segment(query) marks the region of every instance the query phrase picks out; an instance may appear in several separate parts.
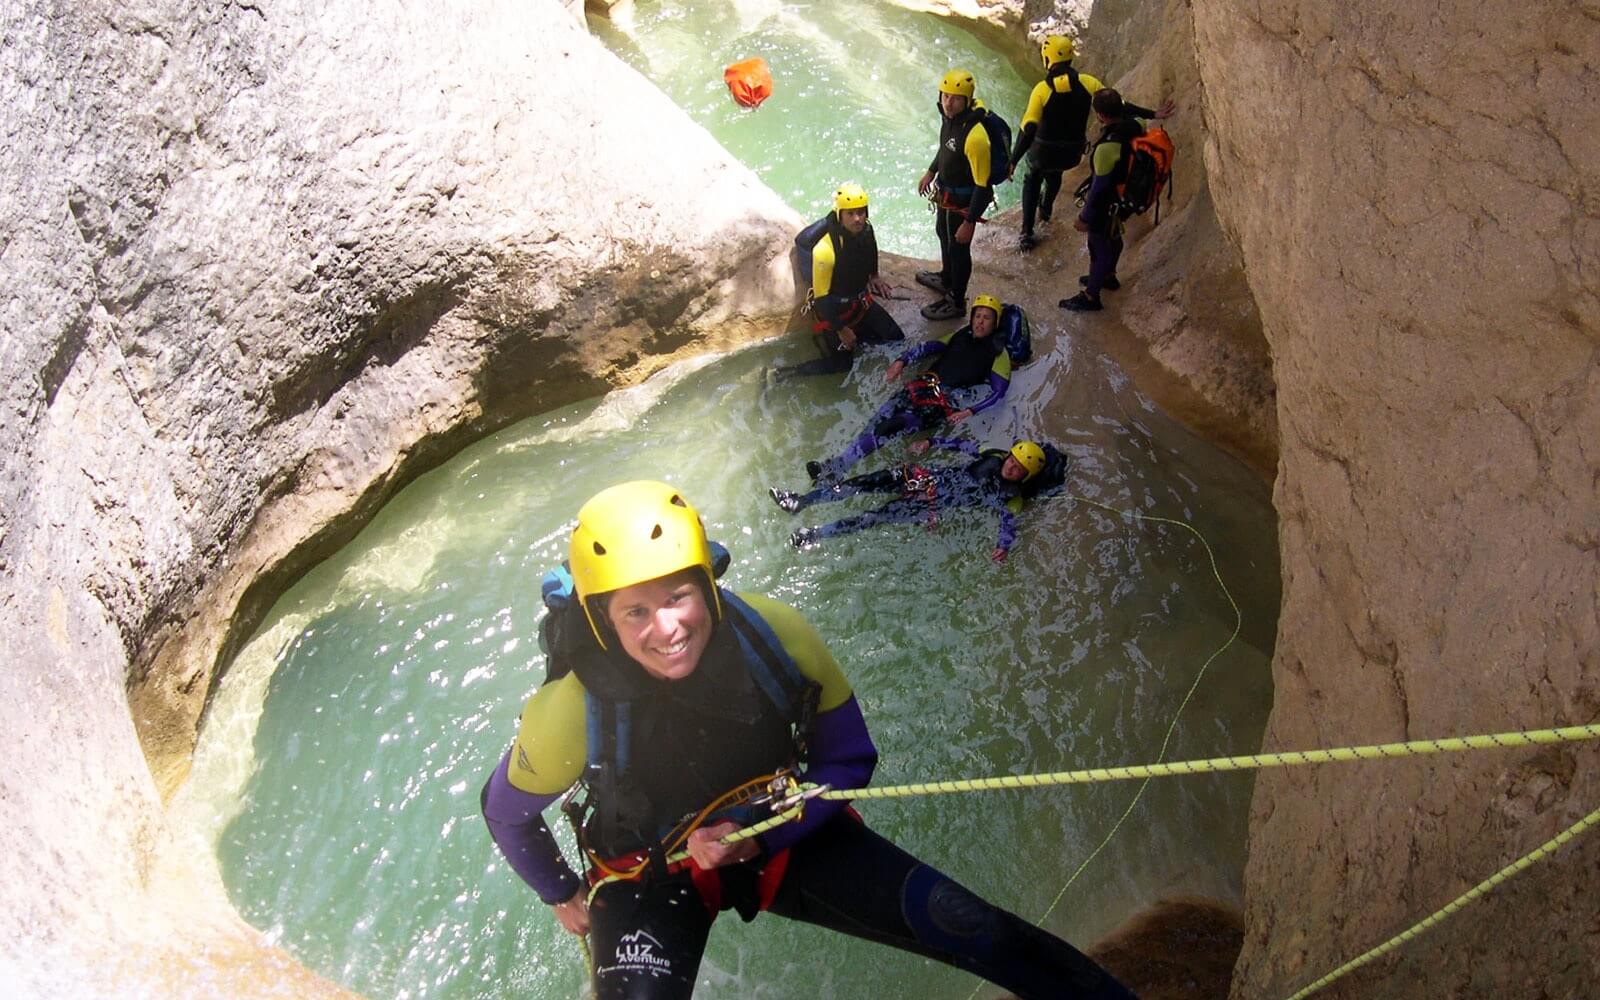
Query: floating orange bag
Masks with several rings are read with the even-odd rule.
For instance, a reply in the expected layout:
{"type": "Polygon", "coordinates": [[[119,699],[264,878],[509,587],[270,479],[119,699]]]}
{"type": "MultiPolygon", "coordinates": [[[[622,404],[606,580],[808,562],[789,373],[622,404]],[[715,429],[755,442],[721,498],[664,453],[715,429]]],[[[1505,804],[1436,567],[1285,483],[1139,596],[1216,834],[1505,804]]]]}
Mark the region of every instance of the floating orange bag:
{"type": "Polygon", "coordinates": [[[773,81],[770,70],[764,59],[758,57],[734,63],[725,69],[724,78],[732,98],[743,108],[756,108],[773,93],[773,81]]]}

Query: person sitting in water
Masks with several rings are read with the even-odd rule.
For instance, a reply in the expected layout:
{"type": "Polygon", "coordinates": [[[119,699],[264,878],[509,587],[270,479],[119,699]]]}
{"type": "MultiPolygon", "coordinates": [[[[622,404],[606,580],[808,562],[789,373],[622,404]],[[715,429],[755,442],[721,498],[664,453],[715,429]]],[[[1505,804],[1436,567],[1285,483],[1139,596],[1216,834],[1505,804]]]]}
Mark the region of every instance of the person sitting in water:
{"type": "Polygon", "coordinates": [[[857,183],[844,183],[834,193],[834,210],[796,237],[797,253],[810,258],[810,290],[808,299],[813,315],[812,336],[820,355],[819,359],[778,369],[777,378],[843,373],[849,370],[860,344],[902,341],[905,336],[899,324],[874,298],[888,298],[893,287],[879,276],[879,254],[869,215],[868,193],[857,183]]]}
{"type": "Polygon", "coordinates": [[[881,524],[926,521],[931,529],[941,511],[970,506],[985,506],[997,512],[999,519],[998,541],[990,556],[995,563],[1004,562],[1015,541],[1023,502],[1064,480],[1064,459],[1055,448],[1019,439],[1008,449],[981,449],[967,439],[938,438],[913,443],[909,450],[920,455],[935,447],[964,454],[973,460],[962,465],[946,466],[909,464],[852,477],[836,484],[820,486],[805,494],[773,489],[768,492],[780,508],[793,514],[817,503],[835,502],[865,492],[897,494],[896,499],[871,511],[820,526],[797,529],[790,540],[798,548],[808,547],[823,539],[836,537],[881,524]],[[1049,448],[1062,472],[1049,483],[1041,475],[1051,463],[1049,448]]]}
{"type": "Polygon", "coordinates": [[[556,603],[568,626],[555,630],[551,658],[561,666],[525,703],[516,740],[494,768],[480,800],[490,833],[511,869],[534,889],[566,930],[590,938],[593,992],[600,1000],[690,998],[712,925],[729,908],[750,922],[763,910],[900,948],[966,970],[1024,998],[1132,999],[1132,993],[1071,945],[992,905],[875,832],[845,802],[811,798],[800,818],[730,844],[722,839],[773,815],[787,789],[771,785],[776,772],[842,790],[866,787],[879,757],[847,678],[817,631],[785,603],[718,587],[703,522],[677,489],[660,482],[629,482],[601,491],[581,507],[570,541],[570,600],[556,603]],[[540,814],[576,782],[586,795],[570,812],[590,867],[587,884],[570,870],[540,814]]]}
{"type": "Polygon", "coordinates": [[[938,338],[927,340],[901,355],[886,371],[886,380],[896,382],[908,366],[933,358],[925,371],[910,380],[875,415],[867,427],[838,457],[806,463],[812,480],[841,478],[852,466],[893,437],[949,423],[955,426],[1000,402],[1009,390],[1011,361],[1001,338],[994,336],[1003,306],[996,297],[984,294],[975,298],[967,326],[938,338]]]}

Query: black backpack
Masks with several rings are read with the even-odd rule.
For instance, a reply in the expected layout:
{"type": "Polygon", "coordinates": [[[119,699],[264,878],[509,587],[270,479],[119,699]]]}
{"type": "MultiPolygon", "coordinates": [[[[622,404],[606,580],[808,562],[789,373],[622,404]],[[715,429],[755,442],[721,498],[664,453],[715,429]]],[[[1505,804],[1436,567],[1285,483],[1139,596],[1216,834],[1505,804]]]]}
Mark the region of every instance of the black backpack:
{"type": "Polygon", "coordinates": [[[1026,364],[1032,359],[1031,334],[1030,324],[1026,315],[1019,305],[1007,304],[1003,307],[998,324],[998,331],[1009,357],[1013,368],[1026,364]]]}

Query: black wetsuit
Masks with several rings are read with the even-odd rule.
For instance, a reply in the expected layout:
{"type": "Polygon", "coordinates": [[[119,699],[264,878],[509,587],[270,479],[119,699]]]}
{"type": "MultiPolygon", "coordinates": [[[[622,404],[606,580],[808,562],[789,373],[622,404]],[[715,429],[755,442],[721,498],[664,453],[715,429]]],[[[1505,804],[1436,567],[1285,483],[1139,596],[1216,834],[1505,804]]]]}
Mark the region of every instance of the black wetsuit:
{"type": "Polygon", "coordinates": [[[812,333],[819,355],[818,359],[777,369],[779,379],[848,372],[858,351],[844,344],[839,331],[847,328],[854,331],[858,343],[884,343],[904,340],[904,333],[890,314],[869,295],[869,281],[879,273],[879,256],[874,232],[869,221],[860,234],[852,234],[838,221],[838,212],[829,213],[824,232],[812,250],[812,299],[815,316],[812,333]]]}

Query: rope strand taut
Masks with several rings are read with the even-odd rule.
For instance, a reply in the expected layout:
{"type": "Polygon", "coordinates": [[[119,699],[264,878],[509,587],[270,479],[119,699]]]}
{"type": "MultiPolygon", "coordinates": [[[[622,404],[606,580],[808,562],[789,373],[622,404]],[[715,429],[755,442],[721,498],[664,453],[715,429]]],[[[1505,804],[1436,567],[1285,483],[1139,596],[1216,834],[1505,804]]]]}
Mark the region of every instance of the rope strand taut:
{"type": "MultiPolygon", "coordinates": [[[[941,781],[869,788],[827,790],[817,798],[853,801],[1010,789],[1046,787],[1340,762],[1392,759],[1446,753],[1519,748],[1600,739],[1600,723],[1529,731],[1516,731],[1447,738],[1182,761],[1167,763],[941,781]]],[[[799,814],[797,809],[724,836],[722,842],[728,845],[770,830],[799,814]]]]}
{"type": "Polygon", "coordinates": [[[1477,885],[1442,908],[1389,940],[1342,965],[1290,996],[1286,1000],[1302,1000],[1341,977],[1425,933],[1461,909],[1485,895],[1513,876],[1542,860],[1600,821],[1600,809],[1596,809],[1571,827],[1477,885]]]}
{"type": "Polygon", "coordinates": [[[1401,758],[1444,753],[1528,747],[1600,739],[1600,723],[1540,730],[1507,732],[1460,737],[1228,757],[1166,763],[933,782],[825,792],[819,798],[854,800],[892,798],[952,793],[1079,784],[1339,762],[1401,758]]]}

